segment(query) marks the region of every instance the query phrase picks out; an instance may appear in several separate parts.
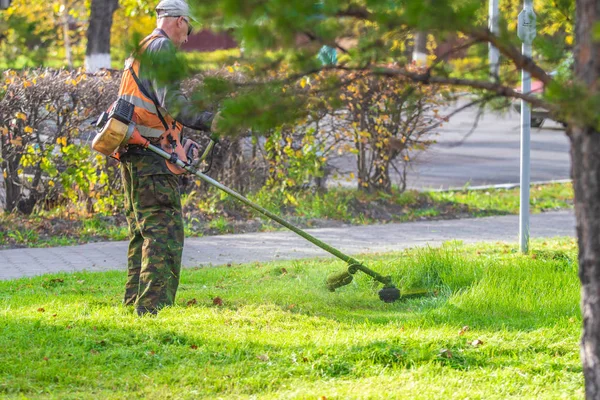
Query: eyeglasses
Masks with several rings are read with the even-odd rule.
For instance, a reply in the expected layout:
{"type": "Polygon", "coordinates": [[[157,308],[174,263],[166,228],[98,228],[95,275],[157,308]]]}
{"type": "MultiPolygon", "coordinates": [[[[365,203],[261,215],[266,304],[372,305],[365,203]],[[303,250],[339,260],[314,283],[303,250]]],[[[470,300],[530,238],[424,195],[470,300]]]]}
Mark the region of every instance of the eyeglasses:
{"type": "Polygon", "coordinates": [[[187,18],[183,17],[182,17],[183,19],[186,23],[188,27],[187,34],[187,36],[189,36],[191,35],[193,31],[193,27],[191,26],[190,22],[187,18]]]}

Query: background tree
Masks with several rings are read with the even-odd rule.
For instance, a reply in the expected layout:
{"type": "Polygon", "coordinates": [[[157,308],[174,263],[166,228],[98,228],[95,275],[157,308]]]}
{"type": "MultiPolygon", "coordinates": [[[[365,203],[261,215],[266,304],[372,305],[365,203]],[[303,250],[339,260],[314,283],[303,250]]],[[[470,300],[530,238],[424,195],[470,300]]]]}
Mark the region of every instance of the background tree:
{"type": "Polygon", "coordinates": [[[46,67],[75,67],[90,66],[90,71],[99,68],[121,68],[121,64],[128,54],[135,39],[150,32],[156,23],[153,9],[157,2],[150,0],[14,0],[6,11],[0,11],[0,64],[3,68],[46,67]]]}
{"type": "Polygon", "coordinates": [[[86,36],[87,42],[85,64],[86,71],[91,72],[95,72],[102,68],[111,68],[111,29],[113,22],[113,14],[117,9],[119,5],[118,0],[91,0],[89,23],[86,36]]]}

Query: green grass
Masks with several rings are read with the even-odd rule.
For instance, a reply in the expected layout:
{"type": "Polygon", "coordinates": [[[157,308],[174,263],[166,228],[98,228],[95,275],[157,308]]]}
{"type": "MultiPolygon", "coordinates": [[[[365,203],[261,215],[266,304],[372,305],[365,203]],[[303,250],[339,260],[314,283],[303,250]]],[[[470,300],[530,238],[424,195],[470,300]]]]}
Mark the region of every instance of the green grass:
{"type": "Polygon", "coordinates": [[[385,305],[376,298],[377,287],[364,275],[357,275],[353,283],[331,294],[323,287],[325,276],[344,267],[339,261],[309,260],[184,270],[176,306],[162,310],[157,317],[139,318],[119,304],[125,279],[125,272],[76,273],[0,282],[0,398],[106,399],[138,398],[161,399],[318,399],[425,399],[440,398],[498,399],[583,398],[583,380],[578,348],[581,331],[576,244],[571,238],[532,242],[532,255],[518,255],[516,246],[501,243],[469,246],[451,242],[438,249],[419,249],[398,253],[363,257],[371,268],[392,276],[403,291],[427,287],[434,295],[385,305]]]}
{"type": "Polygon", "coordinates": [[[232,65],[236,59],[240,58],[240,50],[236,48],[232,49],[220,50],[209,52],[186,52],[184,55],[190,67],[196,70],[204,71],[207,70],[213,70],[222,68],[228,65],[232,65]]]}
{"type": "MultiPolygon", "coordinates": [[[[514,188],[512,189],[470,190],[439,192],[433,192],[429,193],[430,197],[435,201],[445,201],[467,205],[470,207],[484,211],[492,210],[515,214],[519,214],[520,188],[514,188]]],[[[572,208],[573,204],[573,191],[571,183],[553,183],[555,184],[535,185],[530,186],[530,209],[532,213],[538,213],[544,211],[568,208],[572,208]]]]}

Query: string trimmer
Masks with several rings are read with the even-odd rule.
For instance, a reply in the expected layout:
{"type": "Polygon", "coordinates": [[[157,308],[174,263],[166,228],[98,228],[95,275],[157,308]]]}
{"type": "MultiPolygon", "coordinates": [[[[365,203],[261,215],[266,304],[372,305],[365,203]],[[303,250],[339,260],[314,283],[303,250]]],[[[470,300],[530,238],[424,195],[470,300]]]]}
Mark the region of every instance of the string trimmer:
{"type": "MultiPolygon", "coordinates": [[[[385,286],[378,293],[381,300],[387,303],[394,302],[400,298],[400,291],[394,285],[390,276],[384,276],[366,267],[362,263],[327,244],[288,222],[264,208],[254,203],[245,197],[201,172],[192,164],[181,159],[175,152],[169,153],[162,149],[149,143],[149,141],[140,135],[132,121],[133,115],[133,105],[123,100],[119,100],[112,108],[108,114],[104,113],[98,121],[97,126],[100,130],[92,144],[92,148],[106,155],[111,155],[120,147],[130,144],[140,145],[199,178],[235,198],[269,218],[275,221],[324,250],[347,263],[347,268],[340,272],[329,275],[326,281],[327,288],[332,292],[339,288],[351,283],[356,272],[361,271],[385,286]]],[[[201,160],[207,156],[208,151],[204,151],[201,160]]],[[[209,149],[214,145],[214,140],[212,140],[209,149]]]]}

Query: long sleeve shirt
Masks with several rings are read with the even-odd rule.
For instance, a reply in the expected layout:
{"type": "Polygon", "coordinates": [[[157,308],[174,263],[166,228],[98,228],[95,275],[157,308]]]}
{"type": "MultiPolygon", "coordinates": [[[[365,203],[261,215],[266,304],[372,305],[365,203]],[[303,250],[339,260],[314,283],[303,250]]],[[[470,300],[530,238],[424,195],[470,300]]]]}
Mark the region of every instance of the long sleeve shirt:
{"type": "Polygon", "coordinates": [[[176,47],[163,30],[156,28],[151,35],[159,34],[163,36],[152,41],[147,47],[141,61],[139,74],[141,82],[148,93],[154,96],[160,106],[165,109],[177,121],[186,127],[196,130],[209,131],[214,113],[207,111],[199,111],[195,105],[183,94],[180,88],[181,81],[184,77],[184,71],[178,60],[176,47]]]}

